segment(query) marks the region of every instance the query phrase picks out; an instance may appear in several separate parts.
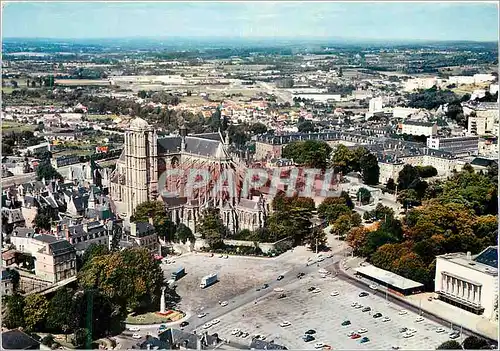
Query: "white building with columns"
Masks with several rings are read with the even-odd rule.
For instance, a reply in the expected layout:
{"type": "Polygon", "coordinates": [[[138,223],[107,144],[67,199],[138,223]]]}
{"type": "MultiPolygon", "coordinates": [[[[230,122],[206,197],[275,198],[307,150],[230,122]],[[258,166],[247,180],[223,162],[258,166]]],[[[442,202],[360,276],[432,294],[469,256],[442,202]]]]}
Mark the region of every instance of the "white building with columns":
{"type": "Polygon", "coordinates": [[[478,315],[482,315],[491,320],[498,320],[498,246],[487,248],[479,254],[474,256],[469,253],[454,253],[442,255],[436,257],[435,291],[438,295],[440,300],[461,308],[478,315]]]}

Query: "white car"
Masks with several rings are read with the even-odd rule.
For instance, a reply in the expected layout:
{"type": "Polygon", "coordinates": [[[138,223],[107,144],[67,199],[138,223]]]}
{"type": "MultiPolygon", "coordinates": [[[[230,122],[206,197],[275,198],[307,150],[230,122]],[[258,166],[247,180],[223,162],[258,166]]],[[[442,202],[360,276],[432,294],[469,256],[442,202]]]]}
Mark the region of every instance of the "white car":
{"type": "Polygon", "coordinates": [[[228,302],[226,301],[224,301],[219,304],[223,307],[224,307],[228,305],[228,302]]]}
{"type": "Polygon", "coordinates": [[[320,278],[324,278],[322,279],[327,278],[327,274],[320,274],[320,278]]]}
{"type": "Polygon", "coordinates": [[[135,332],[132,336],[132,338],[136,339],[140,339],[141,337],[142,336],[136,333],[135,332]]]}
{"type": "Polygon", "coordinates": [[[353,306],[357,309],[361,308],[364,306],[360,304],[355,305],[357,306],[353,306]]]}
{"type": "Polygon", "coordinates": [[[414,334],[406,332],[407,333],[403,334],[403,338],[409,338],[414,336],[414,334]]]}
{"type": "Polygon", "coordinates": [[[231,335],[235,335],[242,330],[238,329],[240,328],[235,328],[231,333],[231,335]]]}
{"type": "Polygon", "coordinates": [[[338,296],[339,294],[339,292],[338,291],[334,291],[329,295],[334,296],[338,296]]]}
{"type": "Polygon", "coordinates": [[[220,254],[222,255],[219,255],[219,258],[224,258],[224,255],[220,254]]]}
{"type": "Polygon", "coordinates": [[[441,327],[439,327],[436,329],[436,333],[444,333],[445,331],[446,330],[441,327]]]}
{"type": "Polygon", "coordinates": [[[419,323],[417,322],[420,322],[424,321],[424,318],[420,316],[416,318],[415,321],[415,322],[419,323]]]}
{"type": "Polygon", "coordinates": [[[277,292],[282,292],[285,290],[282,288],[275,288],[274,291],[277,292]]]}
{"type": "Polygon", "coordinates": [[[324,269],[321,269],[317,271],[319,272],[317,273],[322,274],[328,274],[328,271],[324,269]]]}
{"type": "Polygon", "coordinates": [[[131,327],[130,326],[129,331],[136,332],[140,331],[140,328],[136,327],[131,327]]]}
{"type": "Polygon", "coordinates": [[[405,310],[400,310],[398,314],[401,315],[406,315],[408,312],[405,310]]]}
{"type": "Polygon", "coordinates": [[[220,320],[219,319],[215,319],[211,322],[212,324],[213,325],[220,323],[220,320]]]}
{"type": "Polygon", "coordinates": [[[368,287],[374,290],[377,290],[378,288],[378,286],[377,285],[373,285],[373,284],[368,287]]]}
{"type": "Polygon", "coordinates": [[[323,348],[324,347],[324,343],[320,342],[316,343],[315,343],[314,347],[317,349],[323,348]]]}
{"type": "Polygon", "coordinates": [[[208,313],[203,312],[197,315],[198,318],[203,318],[208,315],[206,314],[208,313]]]}
{"type": "Polygon", "coordinates": [[[362,334],[368,332],[368,330],[366,328],[362,328],[358,330],[358,334],[362,334]]]}
{"type": "Polygon", "coordinates": [[[288,321],[282,321],[284,322],[280,323],[280,327],[286,327],[291,325],[292,324],[288,321]]]}
{"type": "Polygon", "coordinates": [[[213,325],[211,323],[207,323],[203,325],[202,328],[204,329],[208,329],[213,325]]]}
{"type": "Polygon", "coordinates": [[[416,334],[417,332],[417,330],[413,328],[409,328],[407,331],[407,333],[416,334]]]}
{"type": "Polygon", "coordinates": [[[355,334],[357,333],[353,331],[351,331],[346,335],[349,337],[350,337],[355,334]]]}
{"type": "Polygon", "coordinates": [[[320,293],[321,291],[321,289],[317,288],[311,292],[314,293],[320,293]]]}
{"type": "Polygon", "coordinates": [[[325,258],[321,256],[317,258],[317,262],[321,262],[324,261],[325,258]]]}
{"type": "Polygon", "coordinates": [[[387,322],[392,320],[388,317],[386,316],[382,318],[382,322],[387,322]]]}
{"type": "Polygon", "coordinates": [[[351,307],[355,307],[359,304],[357,302],[353,302],[351,305],[351,307]]]}

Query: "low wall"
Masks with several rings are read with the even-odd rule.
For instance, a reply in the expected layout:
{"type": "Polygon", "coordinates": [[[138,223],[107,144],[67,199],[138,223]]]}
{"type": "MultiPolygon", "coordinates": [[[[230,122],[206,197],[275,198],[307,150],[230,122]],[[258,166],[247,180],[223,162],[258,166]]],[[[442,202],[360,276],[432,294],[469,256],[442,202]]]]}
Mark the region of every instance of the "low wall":
{"type": "MultiPolygon", "coordinates": [[[[182,253],[190,252],[195,251],[200,251],[204,247],[208,247],[208,243],[204,239],[200,238],[196,238],[195,244],[189,242],[185,244],[179,243],[173,243],[169,245],[175,252],[182,253]]],[[[293,247],[293,238],[285,238],[273,243],[258,243],[258,247],[262,250],[263,253],[267,253],[273,250],[287,250],[293,247]]],[[[226,245],[237,246],[241,246],[254,247],[255,245],[253,241],[239,240],[235,240],[227,239],[223,241],[226,245]]]]}

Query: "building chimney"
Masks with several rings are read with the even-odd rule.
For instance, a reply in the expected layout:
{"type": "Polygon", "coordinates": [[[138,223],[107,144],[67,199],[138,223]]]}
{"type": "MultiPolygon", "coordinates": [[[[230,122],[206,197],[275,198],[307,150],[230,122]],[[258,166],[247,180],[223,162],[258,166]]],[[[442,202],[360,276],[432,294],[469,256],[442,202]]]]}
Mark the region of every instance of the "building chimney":
{"type": "Polygon", "coordinates": [[[70,234],[68,226],[65,223],[63,226],[63,230],[65,234],[66,240],[69,241],[70,241],[70,234]]]}
{"type": "Polygon", "coordinates": [[[469,251],[468,250],[467,255],[466,257],[468,258],[466,259],[470,261],[471,259],[471,252],[469,251]]]}

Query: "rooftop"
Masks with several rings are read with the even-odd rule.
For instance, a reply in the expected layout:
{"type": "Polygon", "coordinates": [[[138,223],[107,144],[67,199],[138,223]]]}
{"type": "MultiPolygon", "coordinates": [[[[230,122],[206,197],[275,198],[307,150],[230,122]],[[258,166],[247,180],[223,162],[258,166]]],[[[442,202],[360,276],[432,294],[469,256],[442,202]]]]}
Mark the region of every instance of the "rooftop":
{"type": "Polygon", "coordinates": [[[414,288],[423,287],[423,284],[403,277],[394,273],[381,269],[372,265],[368,265],[363,267],[355,268],[356,272],[369,276],[400,289],[410,289],[414,288]]]}
{"type": "Polygon", "coordinates": [[[487,248],[477,255],[475,256],[471,256],[468,258],[466,253],[461,252],[455,253],[450,253],[438,256],[437,257],[454,263],[492,276],[498,276],[498,246],[492,246],[487,248]]]}
{"type": "Polygon", "coordinates": [[[30,349],[39,349],[40,343],[31,337],[27,334],[17,329],[13,329],[2,333],[2,349],[15,349],[19,350],[19,349],[23,350],[30,349]]]}

